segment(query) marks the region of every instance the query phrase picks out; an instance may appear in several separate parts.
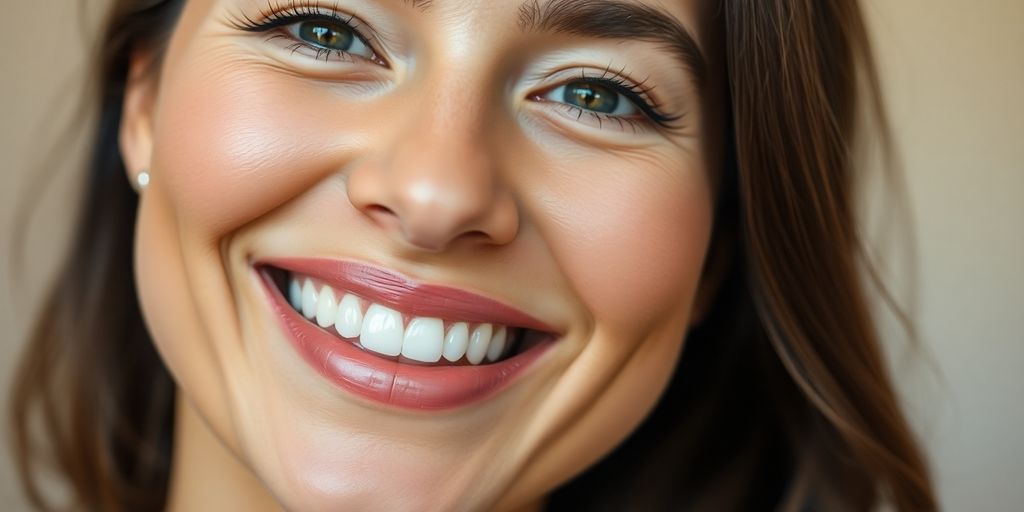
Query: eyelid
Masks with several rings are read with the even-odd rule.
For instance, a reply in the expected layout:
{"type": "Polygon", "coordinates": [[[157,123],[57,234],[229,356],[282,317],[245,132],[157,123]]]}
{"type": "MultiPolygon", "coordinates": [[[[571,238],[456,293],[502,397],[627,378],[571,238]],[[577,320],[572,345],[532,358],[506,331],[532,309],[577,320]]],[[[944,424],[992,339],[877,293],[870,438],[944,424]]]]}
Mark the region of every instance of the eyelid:
{"type": "Polygon", "coordinates": [[[363,56],[337,50],[328,50],[332,52],[344,53],[388,68],[387,62],[381,57],[382,53],[378,48],[379,39],[366,24],[353,15],[340,13],[333,8],[324,7],[315,1],[303,0],[287,0],[283,1],[268,2],[267,8],[261,8],[255,18],[243,13],[232,16],[230,23],[235,29],[255,33],[265,33],[275,30],[281,30],[298,44],[317,51],[326,50],[310,43],[296,38],[287,28],[295,24],[310,21],[328,21],[345,26],[372,51],[374,58],[370,59],[363,56]]]}
{"type": "MultiPolygon", "coordinates": [[[[602,120],[610,120],[629,123],[635,131],[648,125],[656,125],[666,129],[673,129],[677,127],[674,123],[684,117],[680,115],[669,115],[661,112],[660,108],[650,96],[653,87],[646,86],[644,80],[638,83],[624,77],[621,72],[616,73],[608,66],[598,74],[581,67],[578,72],[558,79],[557,83],[545,87],[539,91],[530,95],[530,100],[557,104],[565,109],[567,107],[578,120],[585,114],[597,119],[599,125],[603,126],[602,120]],[[641,118],[626,117],[593,111],[547,98],[552,91],[574,82],[580,82],[594,84],[609,88],[621,95],[639,111],[641,118]]],[[[561,73],[556,73],[548,76],[556,76],[561,73]]]]}

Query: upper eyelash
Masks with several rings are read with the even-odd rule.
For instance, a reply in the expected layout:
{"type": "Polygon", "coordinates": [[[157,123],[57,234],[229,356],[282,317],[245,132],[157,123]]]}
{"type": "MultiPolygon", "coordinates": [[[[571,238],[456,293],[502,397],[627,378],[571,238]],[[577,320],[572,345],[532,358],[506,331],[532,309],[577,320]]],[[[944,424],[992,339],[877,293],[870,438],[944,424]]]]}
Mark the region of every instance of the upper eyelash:
{"type": "MultiPolygon", "coordinates": [[[[338,14],[337,2],[330,8],[324,7],[323,3],[317,0],[267,0],[267,7],[259,9],[259,13],[256,20],[243,12],[234,16],[230,23],[237,29],[250,32],[266,32],[292,24],[307,21],[314,21],[327,19],[343,25],[352,30],[354,34],[365,42],[375,54],[379,53],[373,42],[376,38],[360,29],[360,25],[356,20],[355,16],[342,16],[338,14]]],[[[318,50],[323,50],[308,43],[303,42],[299,44],[318,50]]]]}
{"type": "MultiPolygon", "coordinates": [[[[674,129],[678,127],[673,122],[683,119],[683,115],[670,115],[664,114],[656,103],[650,96],[653,86],[645,86],[646,80],[638,82],[630,81],[622,77],[622,72],[612,72],[609,65],[600,75],[588,75],[586,69],[581,69],[579,77],[564,80],[554,87],[558,87],[573,82],[581,82],[600,85],[611,88],[615,92],[623,95],[643,113],[646,119],[666,129],[674,129]]],[[[604,120],[616,120],[622,128],[626,122],[636,131],[645,121],[588,110],[578,106],[556,101],[547,100],[544,93],[537,93],[532,96],[533,100],[554,103],[567,110],[576,114],[577,120],[586,114],[595,118],[601,128],[604,120]]]]}
{"type": "MultiPolygon", "coordinates": [[[[325,8],[320,0],[267,0],[267,7],[259,9],[258,22],[243,12],[234,17],[232,23],[236,29],[251,32],[266,32],[298,22],[328,19],[346,26],[365,42],[376,53],[374,36],[365,34],[354,21],[354,16],[342,16],[338,15],[337,2],[330,8],[325,8]]],[[[633,82],[622,78],[624,68],[615,73],[609,64],[599,75],[588,75],[586,70],[581,70],[580,76],[572,81],[595,84],[608,87],[625,97],[638,108],[648,119],[662,127],[670,129],[674,127],[672,123],[681,119],[682,115],[669,115],[662,113],[660,108],[650,95],[654,87],[645,85],[646,79],[639,82],[633,82]]],[[[574,105],[563,104],[569,109],[579,110],[577,117],[582,117],[583,113],[591,114],[601,123],[603,119],[614,119],[620,123],[627,122],[635,129],[638,124],[636,120],[586,110],[574,105]]],[[[295,44],[305,46],[317,51],[317,59],[325,51],[333,51],[317,47],[305,42],[299,42],[295,44]]]]}
{"type": "MultiPolygon", "coordinates": [[[[654,88],[644,87],[643,82],[638,83],[629,82],[618,76],[600,77],[588,77],[584,76],[572,81],[606,86],[626,97],[632,103],[646,116],[652,121],[665,128],[672,128],[674,122],[679,120],[683,116],[663,114],[649,97],[649,91],[654,88]]],[[[620,117],[603,114],[607,118],[618,118],[620,117]]],[[[593,112],[597,114],[602,115],[601,113],[593,112]]]]}

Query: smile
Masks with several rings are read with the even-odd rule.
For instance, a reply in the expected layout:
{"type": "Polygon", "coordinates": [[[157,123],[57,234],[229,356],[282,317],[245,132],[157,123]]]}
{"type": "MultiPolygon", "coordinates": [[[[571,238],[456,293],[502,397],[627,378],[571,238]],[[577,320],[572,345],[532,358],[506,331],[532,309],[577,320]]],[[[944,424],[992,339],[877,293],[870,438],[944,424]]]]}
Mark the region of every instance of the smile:
{"type": "Polygon", "coordinates": [[[379,403],[414,409],[443,409],[454,408],[485,399],[508,384],[536,361],[556,339],[552,328],[523,312],[486,297],[449,287],[421,284],[384,269],[350,262],[318,259],[280,259],[256,264],[274,310],[297,351],[318,372],[341,387],[379,403]]]}

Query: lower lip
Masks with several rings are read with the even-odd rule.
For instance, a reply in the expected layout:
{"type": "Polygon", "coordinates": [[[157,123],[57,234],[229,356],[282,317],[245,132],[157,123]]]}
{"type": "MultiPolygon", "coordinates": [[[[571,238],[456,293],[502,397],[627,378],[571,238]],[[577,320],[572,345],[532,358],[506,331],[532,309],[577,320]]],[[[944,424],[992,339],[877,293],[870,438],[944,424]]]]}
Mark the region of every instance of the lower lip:
{"type": "Polygon", "coordinates": [[[278,288],[266,274],[261,271],[262,280],[272,305],[296,349],[313,368],[330,381],[347,390],[375,402],[405,409],[422,410],[442,410],[459,408],[483,401],[509,385],[538,359],[552,343],[547,341],[501,362],[479,366],[422,366],[405,364],[372,354],[313,325],[291,307],[278,288]]]}

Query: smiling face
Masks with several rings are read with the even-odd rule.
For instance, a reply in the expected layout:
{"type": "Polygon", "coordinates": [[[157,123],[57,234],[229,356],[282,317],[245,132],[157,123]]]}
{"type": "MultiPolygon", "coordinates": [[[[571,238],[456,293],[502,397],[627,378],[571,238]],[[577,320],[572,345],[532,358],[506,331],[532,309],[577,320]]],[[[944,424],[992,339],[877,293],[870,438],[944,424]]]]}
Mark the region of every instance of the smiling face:
{"type": "Polygon", "coordinates": [[[711,230],[716,126],[698,43],[708,36],[699,2],[516,1],[381,1],[188,0],[155,85],[136,73],[127,97],[121,144],[130,173],[148,167],[153,180],[141,196],[136,252],[139,293],[148,325],[180,388],[213,433],[290,510],[476,510],[531,504],[613,448],[652,408],[672,371],[691,317],[711,230]]]}

